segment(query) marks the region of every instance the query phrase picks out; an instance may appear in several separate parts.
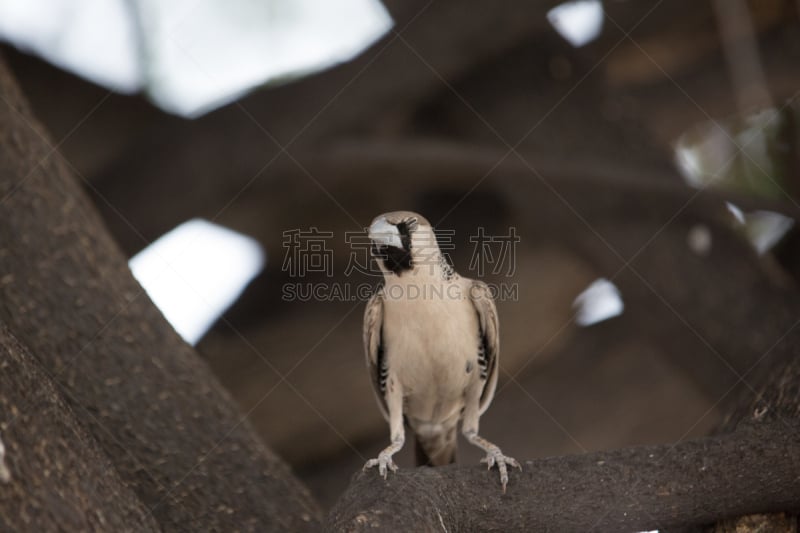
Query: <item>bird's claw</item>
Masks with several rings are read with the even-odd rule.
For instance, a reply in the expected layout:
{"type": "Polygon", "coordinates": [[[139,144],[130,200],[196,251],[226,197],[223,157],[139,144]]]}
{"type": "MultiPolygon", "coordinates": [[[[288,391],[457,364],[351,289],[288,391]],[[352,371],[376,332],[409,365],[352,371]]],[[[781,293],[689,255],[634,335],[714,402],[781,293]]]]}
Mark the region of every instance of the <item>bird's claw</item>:
{"type": "Polygon", "coordinates": [[[505,494],[508,481],[508,465],[522,470],[522,468],[518,461],[512,457],[504,455],[501,451],[500,448],[495,446],[488,451],[486,457],[481,459],[481,463],[486,463],[489,470],[490,469],[497,464],[500,475],[500,479],[503,493],[505,494]]]}
{"type": "Polygon", "coordinates": [[[395,472],[399,469],[392,459],[390,454],[388,454],[381,452],[378,457],[368,460],[365,464],[362,470],[365,471],[373,467],[378,466],[379,475],[380,475],[387,480],[388,470],[395,472]]]}

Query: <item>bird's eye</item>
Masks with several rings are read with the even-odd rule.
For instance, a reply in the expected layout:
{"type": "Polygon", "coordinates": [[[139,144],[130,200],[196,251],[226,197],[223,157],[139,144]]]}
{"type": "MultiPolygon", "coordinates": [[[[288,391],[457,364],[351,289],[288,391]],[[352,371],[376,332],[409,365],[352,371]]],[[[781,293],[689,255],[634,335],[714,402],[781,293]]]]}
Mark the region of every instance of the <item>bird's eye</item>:
{"type": "Polygon", "coordinates": [[[412,230],[417,228],[418,223],[418,219],[415,217],[410,217],[404,221],[408,227],[408,228],[412,230]]]}

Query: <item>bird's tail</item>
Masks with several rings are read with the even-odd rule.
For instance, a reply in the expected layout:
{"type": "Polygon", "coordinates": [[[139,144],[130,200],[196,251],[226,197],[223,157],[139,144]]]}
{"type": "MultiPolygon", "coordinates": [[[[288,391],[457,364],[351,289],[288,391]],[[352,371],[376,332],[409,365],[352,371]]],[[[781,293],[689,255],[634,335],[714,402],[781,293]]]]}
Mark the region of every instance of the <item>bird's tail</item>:
{"type": "Polygon", "coordinates": [[[456,459],[457,443],[457,429],[455,425],[453,427],[440,433],[422,435],[416,434],[415,438],[416,466],[438,466],[455,463],[456,459]]]}

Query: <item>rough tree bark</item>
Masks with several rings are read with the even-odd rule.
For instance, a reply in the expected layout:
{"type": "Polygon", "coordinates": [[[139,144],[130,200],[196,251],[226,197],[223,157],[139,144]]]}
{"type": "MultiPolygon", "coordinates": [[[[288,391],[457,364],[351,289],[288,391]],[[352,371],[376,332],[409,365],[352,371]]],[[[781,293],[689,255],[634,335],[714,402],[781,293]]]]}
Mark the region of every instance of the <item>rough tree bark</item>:
{"type": "Polygon", "coordinates": [[[158,524],[132,489],[127,486],[97,442],[84,428],[77,413],[65,403],[62,395],[42,370],[38,361],[4,326],[0,326],[0,438],[4,443],[10,478],[0,485],[0,531],[40,531],[52,529],[57,526],[69,531],[84,531],[108,529],[119,531],[159,531],[158,524]]]}
{"type": "Polygon", "coordinates": [[[49,157],[51,146],[0,59],[0,321],[5,326],[0,335],[3,370],[0,394],[0,435],[5,445],[10,481],[0,485],[0,529],[54,530],[73,525],[78,529],[106,529],[223,530],[301,530],[313,528],[319,517],[318,507],[282,461],[265,448],[200,358],[173,331],[132,278],[126,262],[83,192],[58,159],[49,157]]]}
{"type": "Polygon", "coordinates": [[[800,459],[797,452],[799,426],[777,424],[718,437],[689,441],[675,445],[656,446],[525,461],[522,472],[513,471],[506,495],[501,492],[496,471],[488,471],[480,465],[409,469],[402,469],[385,481],[371,471],[357,474],[351,486],[332,511],[327,528],[338,531],[497,531],[642,531],[711,523],[727,517],[756,512],[771,512],[800,509],[800,459]]]}

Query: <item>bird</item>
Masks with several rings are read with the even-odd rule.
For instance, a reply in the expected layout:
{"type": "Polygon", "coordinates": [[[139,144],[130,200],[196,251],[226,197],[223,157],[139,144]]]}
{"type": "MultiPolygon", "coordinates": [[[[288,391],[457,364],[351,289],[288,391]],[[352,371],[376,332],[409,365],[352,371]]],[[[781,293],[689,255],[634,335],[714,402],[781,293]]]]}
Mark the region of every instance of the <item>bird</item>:
{"type": "Polygon", "coordinates": [[[486,455],[481,461],[490,469],[497,465],[504,494],[508,483],[508,467],[522,468],[514,458],[503,454],[500,448],[479,435],[479,419],[492,401],[497,384],[499,364],[499,325],[496,307],[490,289],[484,282],[460,276],[441,253],[433,227],[423,216],[409,211],[396,211],[380,215],[373,220],[368,230],[371,252],[383,275],[383,284],[368,300],[364,313],[363,340],[367,366],[379,408],[389,425],[391,443],[363,466],[364,471],[377,466],[379,475],[386,479],[388,471],[396,472],[398,468],[392,457],[404,446],[406,425],[416,438],[416,465],[438,466],[456,462],[458,423],[467,441],[483,450],[486,455]]]}

